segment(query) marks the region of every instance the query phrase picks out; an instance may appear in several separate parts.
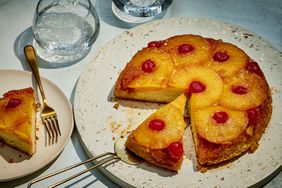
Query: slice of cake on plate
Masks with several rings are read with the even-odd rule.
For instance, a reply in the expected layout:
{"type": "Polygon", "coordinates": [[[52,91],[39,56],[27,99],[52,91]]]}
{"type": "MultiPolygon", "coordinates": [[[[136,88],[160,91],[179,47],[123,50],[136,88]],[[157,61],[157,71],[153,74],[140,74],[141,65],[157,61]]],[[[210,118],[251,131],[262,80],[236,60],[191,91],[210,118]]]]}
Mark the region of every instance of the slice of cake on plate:
{"type": "Polygon", "coordinates": [[[36,103],[34,95],[34,92],[32,88],[24,88],[26,89],[13,90],[6,92],[0,100],[0,140],[16,149],[21,151],[31,156],[35,153],[36,147],[35,143],[36,141],[36,103]]]}
{"type": "Polygon", "coordinates": [[[131,133],[127,139],[126,143],[126,147],[133,152],[153,164],[172,170],[179,170],[181,166],[183,158],[183,143],[182,139],[185,128],[184,115],[184,111],[186,104],[186,99],[185,95],[180,95],[177,99],[170,103],[162,107],[156,111],[151,115],[143,122],[131,133]]]}

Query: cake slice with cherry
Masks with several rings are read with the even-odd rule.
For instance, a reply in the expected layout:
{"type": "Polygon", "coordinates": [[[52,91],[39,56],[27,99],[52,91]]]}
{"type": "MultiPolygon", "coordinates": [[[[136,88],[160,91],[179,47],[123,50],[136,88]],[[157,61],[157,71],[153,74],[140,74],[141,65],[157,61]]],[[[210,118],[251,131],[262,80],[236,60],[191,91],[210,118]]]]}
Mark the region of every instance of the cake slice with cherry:
{"type": "Polygon", "coordinates": [[[24,89],[12,90],[5,93],[3,98],[0,98],[0,140],[16,149],[21,151],[31,156],[35,153],[36,147],[36,114],[36,110],[37,112],[35,97],[33,88],[26,88],[24,89]]]}
{"type": "Polygon", "coordinates": [[[156,111],[151,115],[136,128],[128,137],[126,143],[126,147],[137,155],[141,157],[147,161],[158,166],[171,170],[176,171],[180,169],[182,163],[183,157],[183,143],[182,139],[184,132],[185,128],[184,115],[184,111],[186,104],[186,96],[183,94],[176,99],[172,102],[162,107],[156,111]]]}

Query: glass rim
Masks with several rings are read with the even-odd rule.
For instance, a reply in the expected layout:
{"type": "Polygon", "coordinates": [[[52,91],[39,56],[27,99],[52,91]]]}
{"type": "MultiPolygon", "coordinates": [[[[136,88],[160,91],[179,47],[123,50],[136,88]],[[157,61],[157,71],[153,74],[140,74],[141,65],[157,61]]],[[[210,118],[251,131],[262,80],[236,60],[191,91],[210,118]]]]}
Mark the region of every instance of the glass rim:
{"type": "MultiPolygon", "coordinates": [[[[81,21],[76,23],[74,26],[68,27],[55,27],[51,25],[44,22],[44,20],[42,20],[40,14],[39,10],[39,6],[42,1],[45,1],[43,0],[39,0],[36,6],[36,16],[41,22],[42,23],[47,26],[50,27],[59,29],[63,29],[72,28],[77,25],[82,21],[86,20],[86,19],[90,14],[92,6],[93,6],[90,0],[85,0],[87,1],[89,5],[86,9],[87,10],[87,14],[83,17],[81,17],[81,21]]],[[[58,2],[59,1],[61,0],[55,0],[57,1],[55,1],[48,5],[43,7],[42,9],[46,9],[46,7],[48,7],[54,3],[56,2],[57,4],[58,2]]],[[[84,8],[86,7],[84,6],[83,6],[84,8]]]]}

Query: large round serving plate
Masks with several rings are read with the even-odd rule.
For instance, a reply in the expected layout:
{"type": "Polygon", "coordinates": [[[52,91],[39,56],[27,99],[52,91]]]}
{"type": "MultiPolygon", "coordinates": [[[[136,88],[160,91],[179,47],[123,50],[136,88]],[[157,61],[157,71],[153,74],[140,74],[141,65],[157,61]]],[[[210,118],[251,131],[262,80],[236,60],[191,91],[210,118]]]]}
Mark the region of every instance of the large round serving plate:
{"type": "Polygon", "coordinates": [[[74,109],[76,124],[82,142],[87,152],[92,156],[114,150],[114,142],[118,137],[127,135],[128,131],[133,129],[160,106],[156,104],[121,100],[113,101],[113,87],[119,74],[126,64],[139,49],[146,46],[149,41],[162,40],[174,35],[191,33],[222,40],[235,44],[241,48],[261,66],[273,93],[273,114],[269,125],[261,139],[258,149],[252,154],[248,153],[233,161],[203,173],[197,171],[197,165],[194,150],[190,136],[190,127],[185,134],[185,157],[181,169],[177,174],[146,163],[136,166],[129,165],[121,161],[99,169],[106,175],[115,182],[122,186],[149,187],[243,187],[261,184],[282,166],[282,134],[281,111],[282,97],[281,93],[282,87],[282,54],[268,42],[256,34],[234,25],[215,20],[205,19],[176,18],[172,19],[157,21],[142,25],[125,32],[107,44],[85,69],[80,77],[75,94],[74,109]]]}

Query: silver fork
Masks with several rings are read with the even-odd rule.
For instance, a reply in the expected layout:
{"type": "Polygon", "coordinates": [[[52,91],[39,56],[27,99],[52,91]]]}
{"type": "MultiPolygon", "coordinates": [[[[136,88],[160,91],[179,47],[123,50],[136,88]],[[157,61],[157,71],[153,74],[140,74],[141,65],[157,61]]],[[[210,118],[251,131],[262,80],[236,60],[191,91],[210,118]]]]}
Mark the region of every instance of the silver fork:
{"type": "MultiPolygon", "coordinates": [[[[48,136],[48,142],[49,146],[51,142],[53,145],[56,141],[57,142],[59,136],[61,136],[61,133],[58,121],[58,117],[57,114],[53,108],[47,105],[47,101],[45,95],[42,85],[39,73],[37,56],[36,55],[35,51],[32,45],[28,45],[24,47],[24,53],[26,57],[28,63],[31,69],[35,79],[39,87],[39,88],[42,98],[43,105],[41,113],[41,118],[48,136]]],[[[46,142],[47,144],[47,139],[46,142]]]]}

